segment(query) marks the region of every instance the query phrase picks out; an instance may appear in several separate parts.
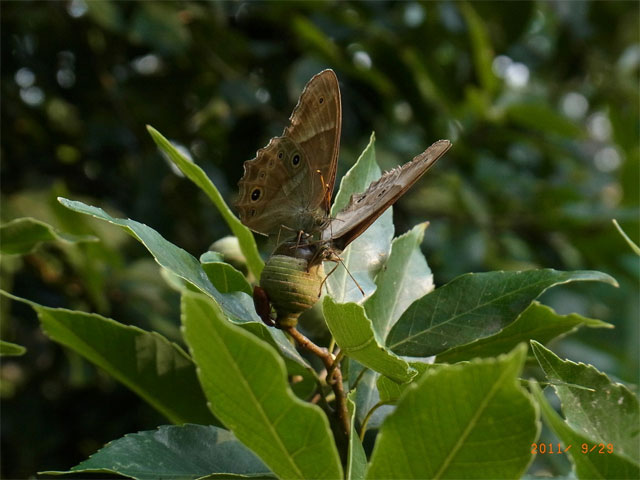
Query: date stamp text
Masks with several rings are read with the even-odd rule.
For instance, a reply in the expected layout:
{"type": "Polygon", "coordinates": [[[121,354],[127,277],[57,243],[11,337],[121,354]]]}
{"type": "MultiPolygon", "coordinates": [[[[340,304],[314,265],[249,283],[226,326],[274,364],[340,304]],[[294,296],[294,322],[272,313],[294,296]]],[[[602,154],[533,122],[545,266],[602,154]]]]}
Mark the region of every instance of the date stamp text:
{"type": "MultiPolygon", "coordinates": [[[[555,444],[551,443],[533,443],[531,446],[531,454],[563,454],[572,449],[573,445],[570,444],[566,446],[560,443],[555,444]]],[[[613,444],[609,443],[610,444],[598,443],[594,444],[582,443],[579,447],[581,453],[584,454],[594,453],[599,454],[613,454],[614,448],[613,444]]]]}

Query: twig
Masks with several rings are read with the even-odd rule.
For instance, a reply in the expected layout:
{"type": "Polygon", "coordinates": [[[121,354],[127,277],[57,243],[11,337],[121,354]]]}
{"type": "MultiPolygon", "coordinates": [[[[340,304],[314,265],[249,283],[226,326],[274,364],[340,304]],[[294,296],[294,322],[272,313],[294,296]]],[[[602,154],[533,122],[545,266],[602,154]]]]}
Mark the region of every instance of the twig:
{"type": "MultiPolygon", "coordinates": [[[[340,368],[340,364],[345,354],[341,351],[339,351],[337,355],[335,355],[333,362],[331,367],[327,369],[327,383],[331,384],[333,382],[334,376],[334,372],[338,369],[340,368]]],[[[329,352],[331,351],[330,349],[329,352]]]]}
{"type": "Polygon", "coordinates": [[[360,434],[359,436],[362,443],[366,432],[367,425],[373,414],[377,409],[385,405],[393,403],[388,401],[380,401],[371,408],[363,420],[361,427],[360,434]]]}
{"type": "Polygon", "coordinates": [[[333,352],[335,348],[336,343],[334,338],[332,337],[331,336],[331,340],[329,344],[328,351],[332,353],[334,353],[333,352]]]}
{"type": "Polygon", "coordinates": [[[346,397],[344,391],[341,370],[339,364],[340,359],[342,358],[340,354],[334,359],[333,355],[325,348],[320,347],[314,343],[295,328],[294,326],[284,328],[296,342],[301,347],[314,354],[322,360],[327,370],[327,382],[332,388],[334,392],[336,401],[336,409],[335,413],[341,426],[344,435],[348,440],[350,428],[349,414],[347,408],[346,397]]]}
{"type": "Polygon", "coordinates": [[[354,390],[355,390],[364,375],[369,369],[365,367],[363,367],[363,368],[358,375],[350,388],[350,389],[349,393],[354,390]]]}

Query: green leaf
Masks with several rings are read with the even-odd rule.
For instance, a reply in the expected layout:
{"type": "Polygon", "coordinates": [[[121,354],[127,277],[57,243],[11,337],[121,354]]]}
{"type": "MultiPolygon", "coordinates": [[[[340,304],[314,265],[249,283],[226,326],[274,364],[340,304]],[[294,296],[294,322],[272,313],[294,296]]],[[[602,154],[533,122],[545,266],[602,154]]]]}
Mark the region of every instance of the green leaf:
{"type": "Polygon", "coordinates": [[[410,362],[411,367],[418,371],[418,374],[412,379],[411,383],[399,384],[396,382],[383,375],[379,377],[376,382],[379,393],[379,401],[390,404],[396,403],[404,391],[411,385],[415,384],[427,370],[440,367],[438,366],[440,365],[417,362],[410,362]]]}
{"type": "Polygon", "coordinates": [[[319,407],[299,400],[288,386],[284,364],[273,348],[237,326],[227,322],[219,306],[203,296],[190,292],[184,292],[182,302],[182,318],[186,338],[198,368],[198,374],[212,411],[239,439],[262,459],[277,476],[285,478],[342,478],[342,469],[327,418],[319,407]]]}
{"type": "Polygon", "coordinates": [[[148,332],[134,326],[127,326],[96,314],[42,306],[0,290],[0,294],[29,305],[37,314],[44,332],[51,339],[69,348],[104,370],[137,394],[174,423],[184,423],[219,424],[206,407],[206,400],[197,378],[194,364],[182,348],[155,332],[148,332]]]}
{"type": "Polygon", "coordinates": [[[377,287],[376,291],[366,300],[364,305],[367,314],[379,339],[384,342],[391,328],[397,321],[405,310],[416,300],[433,290],[433,276],[420,248],[428,222],[416,226],[410,231],[392,241],[390,254],[375,280],[377,287]]]}
{"type": "Polygon", "coordinates": [[[323,302],[323,310],[326,322],[333,336],[343,352],[348,356],[356,360],[365,366],[383,374],[401,383],[408,382],[417,372],[404,360],[385,349],[379,342],[375,335],[371,322],[366,315],[363,306],[353,303],[336,303],[332,298],[327,296],[323,302]]]}
{"type": "Polygon", "coordinates": [[[264,324],[253,322],[239,323],[240,327],[256,336],[258,338],[266,342],[279,351],[286,365],[289,375],[302,375],[306,377],[310,375],[314,378],[314,382],[318,379],[315,371],[303,357],[299,353],[282,330],[274,328],[266,328],[264,324]]]}
{"type": "MultiPolygon", "coordinates": [[[[414,301],[433,289],[432,274],[421,252],[420,247],[428,222],[416,226],[410,231],[393,240],[390,254],[375,279],[377,289],[364,303],[367,317],[371,319],[376,336],[382,345],[389,330],[406,308],[414,301]]],[[[376,382],[380,377],[376,371],[366,371],[358,383],[355,399],[357,420],[362,421],[369,410],[382,400],[376,388],[376,382]]],[[[382,407],[375,411],[368,424],[369,429],[376,428],[389,412],[390,408],[382,407]]],[[[401,388],[399,384],[385,377],[388,382],[401,388]]],[[[351,368],[356,368],[352,358],[350,358],[351,368]]]]}
{"type": "Polygon", "coordinates": [[[531,303],[537,297],[550,287],[576,281],[601,281],[617,286],[616,280],[604,273],[593,271],[579,271],[567,272],[544,269],[515,272],[494,272],[465,274],[416,301],[405,312],[392,329],[387,340],[387,346],[397,354],[403,355],[423,357],[437,354],[456,346],[465,344],[494,334],[513,322],[531,303]]]}
{"type": "Polygon", "coordinates": [[[41,243],[47,241],[59,241],[67,243],[90,242],[98,241],[97,237],[90,235],[77,235],[61,232],[46,223],[36,219],[28,217],[14,219],[0,227],[0,253],[7,254],[27,254],[31,252],[41,243]]]}
{"type": "Polygon", "coordinates": [[[201,258],[201,264],[203,269],[211,282],[217,290],[223,294],[240,291],[252,296],[252,288],[242,273],[229,264],[221,261],[206,261],[201,258]]]}
{"type": "Polygon", "coordinates": [[[26,353],[27,349],[23,346],[6,341],[0,340],[0,356],[20,356],[26,353]]]}
{"type": "Polygon", "coordinates": [[[637,463],[632,462],[626,458],[619,455],[614,446],[613,453],[599,453],[599,446],[591,439],[573,430],[553,409],[536,383],[531,383],[532,391],[540,407],[542,415],[546,422],[562,442],[565,450],[570,456],[577,476],[581,479],[635,479],[640,478],[640,469],[637,463]],[[582,450],[584,444],[589,451],[585,454],[582,450]],[[590,448],[595,445],[597,446],[592,452],[590,448]]]}
{"type": "Polygon", "coordinates": [[[515,321],[496,334],[470,343],[453,348],[437,355],[437,362],[453,363],[478,357],[489,357],[510,351],[518,344],[533,339],[545,344],[554,339],[577,330],[581,326],[592,328],[613,328],[613,325],[599,320],[586,318],[578,314],[559,315],[551,308],[534,301],[515,321]]]}
{"type": "Polygon", "coordinates": [[[433,479],[450,478],[459,479],[518,478],[523,474],[531,460],[531,443],[537,438],[539,427],[535,405],[527,393],[519,385],[518,377],[526,357],[526,348],[524,344],[509,354],[493,359],[476,360],[467,364],[445,365],[429,371],[418,381],[405,390],[394,412],[389,415],[380,429],[367,472],[366,479],[433,479]]]}
{"type": "Polygon", "coordinates": [[[555,136],[574,138],[579,138],[584,135],[583,130],[576,124],[560,114],[547,105],[542,103],[515,103],[508,106],[505,112],[507,116],[513,123],[531,130],[555,136]]]}
{"type": "Polygon", "coordinates": [[[466,2],[461,2],[457,4],[466,21],[470,38],[470,45],[473,55],[474,63],[476,74],[483,89],[490,93],[495,92],[498,86],[498,80],[494,74],[492,68],[492,64],[494,57],[494,53],[491,45],[487,28],[482,18],[476,12],[470,4],[466,2]]]}
{"type": "Polygon", "coordinates": [[[163,136],[151,126],[147,126],[148,131],[156,144],[177,167],[209,197],[220,213],[239,242],[240,248],[246,258],[248,268],[254,274],[255,278],[260,278],[260,274],[264,266],[264,262],[260,256],[252,232],[242,224],[229,208],[215,186],[200,167],[185,157],[163,136]]]}
{"type": "Polygon", "coordinates": [[[213,285],[202,268],[200,262],[187,252],[166,240],[157,232],[148,226],[130,219],[121,219],[112,217],[100,208],[89,206],[81,202],[59,198],[59,202],[66,207],[77,212],[89,215],[121,227],[144,245],[160,265],[187,281],[219,303],[227,315],[233,319],[241,321],[259,320],[251,299],[242,293],[224,294],[220,293],[213,285]]]}
{"type": "Polygon", "coordinates": [[[263,478],[271,473],[267,467],[229,431],[213,426],[187,424],[182,426],[161,426],[152,431],[144,431],[127,435],[108,444],[90,457],[67,472],[40,472],[46,474],[79,473],[114,473],[142,480],[167,479],[195,479],[215,473],[225,473],[240,476],[259,476],[263,478]]]}
{"type": "Polygon", "coordinates": [[[612,221],[617,230],[627,243],[635,254],[640,256],[640,247],[632,241],[629,237],[620,226],[615,218],[612,221]]]}
{"type": "Polygon", "coordinates": [[[364,478],[365,472],[367,465],[367,457],[357,432],[356,427],[356,418],[355,411],[356,407],[353,398],[356,395],[354,390],[347,396],[347,405],[349,413],[351,429],[350,428],[349,441],[346,475],[346,480],[359,480],[364,478]]]}
{"type": "Polygon", "coordinates": [[[624,385],[612,382],[606,375],[600,372],[593,366],[561,359],[538,342],[532,341],[531,346],[538,362],[560,398],[564,415],[569,426],[574,430],[589,438],[596,443],[613,444],[617,454],[625,457],[636,464],[640,463],[640,407],[637,397],[624,385]],[[587,388],[577,388],[570,385],[576,385],[587,388]]]}
{"type": "Polygon", "coordinates": [[[219,303],[229,318],[236,323],[257,326],[251,327],[252,331],[258,330],[263,334],[270,334],[280,349],[282,354],[306,367],[307,364],[294,349],[281,331],[266,327],[256,314],[252,299],[243,292],[223,293],[219,292],[210,281],[200,262],[184,250],[167,241],[154,230],[145,225],[130,219],[118,219],[112,217],[99,208],[86,205],[80,202],[59,198],[60,203],[72,210],[99,218],[119,226],[136,238],[147,248],[161,266],[193,285],[219,303]]]}
{"type": "MultiPolygon", "coordinates": [[[[371,294],[375,289],[374,278],[381,265],[381,260],[387,256],[393,236],[394,230],[392,218],[392,208],[389,208],[361,235],[346,248],[340,256],[343,260],[344,265],[340,265],[328,278],[326,283],[330,295],[337,301],[343,303],[350,302],[361,302],[364,298],[358,287],[349,274],[349,271],[367,295],[371,294]]],[[[370,184],[381,176],[381,171],[376,162],[375,153],[375,136],[372,132],[369,143],[353,166],[341,180],[340,187],[333,204],[331,214],[335,215],[346,206],[353,194],[363,192],[370,184]]],[[[332,262],[326,262],[325,271],[330,272],[336,264],[332,262]]]]}

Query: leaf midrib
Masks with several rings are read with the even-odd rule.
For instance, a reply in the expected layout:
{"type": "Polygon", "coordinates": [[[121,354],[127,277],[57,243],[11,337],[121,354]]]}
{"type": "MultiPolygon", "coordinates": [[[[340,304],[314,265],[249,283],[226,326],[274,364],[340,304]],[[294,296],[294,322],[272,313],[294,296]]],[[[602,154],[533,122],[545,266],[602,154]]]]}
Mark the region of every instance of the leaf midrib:
{"type": "MultiPolygon", "coordinates": [[[[483,308],[529,288],[533,288],[545,283],[542,279],[541,281],[529,284],[527,286],[514,290],[512,290],[508,293],[492,299],[484,303],[480,304],[459,314],[454,315],[443,321],[411,335],[407,336],[401,340],[388,346],[391,350],[398,346],[413,340],[429,333],[435,329],[448,324],[461,317],[471,314],[476,310],[483,308]]],[[[556,285],[566,283],[569,279],[562,281],[554,282],[542,291],[556,285]]],[[[486,288],[486,284],[483,288],[486,288]]]]}
{"type": "Polygon", "coordinates": [[[480,404],[477,410],[469,422],[462,434],[447,456],[439,469],[434,476],[434,479],[443,478],[441,477],[452,462],[454,457],[463,446],[464,441],[468,438],[472,430],[476,425],[479,417],[486,409],[489,402],[495,395],[499,389],[503,386],[506,375],[507,376],[511,373],[511,369],[505,368],[500,375],[485,398],[480,404]]]}
{"type": "MultiPolygon", "coordinates": [[[[249,392],[254,404],[258,406],[256,408],[272,435],[276,440],[279,448],[285,453],[284,457],[288,460],[293,469],[299,476],[300,479],[305,477],[291,457],[290,453],[283,444],[280,436],[270,421],[260,402],[257,399],[254,392],[250,387],[246,379],[243,371],[239,369],[237,362],[234,360],[231,363],[235,372],[240,378],[245,390],[249,392]]],[[[211,329],[221,345],[225,355],[229,358],[234,359],[229,349],[215,328],[211,329]]],[[[206,319],[206,313],[201,309],[200,310],[206,319]]]]}

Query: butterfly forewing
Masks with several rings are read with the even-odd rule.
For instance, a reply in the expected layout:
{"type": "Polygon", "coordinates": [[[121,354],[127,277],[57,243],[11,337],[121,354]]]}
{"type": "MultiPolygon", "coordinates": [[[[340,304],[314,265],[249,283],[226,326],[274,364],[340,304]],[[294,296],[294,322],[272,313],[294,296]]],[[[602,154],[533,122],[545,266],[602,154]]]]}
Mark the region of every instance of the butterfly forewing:
{"type": "Polygon", "coordinates": [[[409,162],[384,174],[380,179],[371,183],[365,192],[353,195],[345,208],[337,214],[328,227],[322,233],[322,239],[330,244],[334,249],[341,250],[363,233],[379,216],[401,196],[452,146],[448,140],[440,140],[409,162]]]}
{"type": "Polygon", "coordinates": [[[303,91],[299,101],[290,118],[290,125],[284,132],[288,136],[306,152],[311,160],[311,165],[314,175],[309,187],[314,192],[312,197],[315,201],[322,196],[322,206],[328,213],[335,180],[339,151],[341,128],[341,100],[338,80],[333,70],[324,70],[311,79],[303,91]]]}

